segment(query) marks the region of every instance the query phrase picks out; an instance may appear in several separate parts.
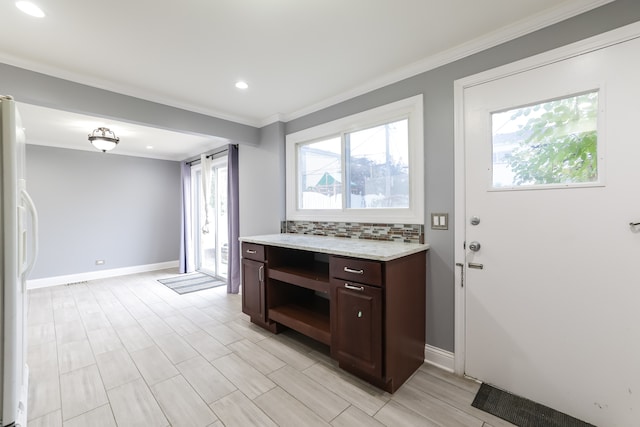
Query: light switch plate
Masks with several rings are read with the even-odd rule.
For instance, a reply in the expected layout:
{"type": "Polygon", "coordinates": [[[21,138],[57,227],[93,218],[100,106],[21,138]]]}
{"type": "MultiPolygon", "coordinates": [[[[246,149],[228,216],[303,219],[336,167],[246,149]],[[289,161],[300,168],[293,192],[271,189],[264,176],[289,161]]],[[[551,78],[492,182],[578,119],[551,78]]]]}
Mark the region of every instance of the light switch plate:
{"type": "Polygon", "coordinates": [[[448,214],[446,213],[431,213],[431,229],[436,230],[448,230],[448,214]]]}

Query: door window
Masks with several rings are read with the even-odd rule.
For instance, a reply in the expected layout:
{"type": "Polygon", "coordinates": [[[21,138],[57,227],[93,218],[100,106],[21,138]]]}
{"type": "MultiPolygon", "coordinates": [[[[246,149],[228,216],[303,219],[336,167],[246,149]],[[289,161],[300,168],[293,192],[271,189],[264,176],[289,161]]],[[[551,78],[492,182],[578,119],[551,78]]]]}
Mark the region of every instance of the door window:
{"type": "Polygon", "coordinates": [[[598,164],[598,111],[599,91],[589,92],[499,112],[491,113],[493,158],[492,173],[493,189],[521,187],[564,186],[586,183],[595,183],[599,181],[598,164]]]}

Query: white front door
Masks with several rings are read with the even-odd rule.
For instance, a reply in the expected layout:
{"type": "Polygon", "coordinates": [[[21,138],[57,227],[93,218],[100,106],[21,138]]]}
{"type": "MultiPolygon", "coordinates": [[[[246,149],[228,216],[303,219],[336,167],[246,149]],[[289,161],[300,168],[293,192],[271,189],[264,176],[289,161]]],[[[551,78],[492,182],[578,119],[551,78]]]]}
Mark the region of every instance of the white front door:
{"type": "Polygon", "coordinates": [[[465,234],[464,268],[465,276],[465,374],[594,424],[612,426],[640,426],[640,228],[629,224],[640,219],[640,38],[464,88],[465,234]]]}

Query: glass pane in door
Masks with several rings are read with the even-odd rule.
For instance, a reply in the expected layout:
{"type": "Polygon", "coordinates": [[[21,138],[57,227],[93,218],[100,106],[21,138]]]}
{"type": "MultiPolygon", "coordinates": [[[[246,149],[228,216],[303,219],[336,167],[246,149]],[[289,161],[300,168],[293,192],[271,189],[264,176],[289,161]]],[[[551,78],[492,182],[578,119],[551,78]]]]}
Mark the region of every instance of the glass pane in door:
{"type": "Polygon", "coordinates": [[[224,279],[227,277],[228,249],[227,196],[227,165],[226,158],[215,160],[212,165],[207,197],[205,198],[201,166],[195,166],[192,173],[193,209],[194,216],[193,220],[195,235],[196,270],[224,279]]]}

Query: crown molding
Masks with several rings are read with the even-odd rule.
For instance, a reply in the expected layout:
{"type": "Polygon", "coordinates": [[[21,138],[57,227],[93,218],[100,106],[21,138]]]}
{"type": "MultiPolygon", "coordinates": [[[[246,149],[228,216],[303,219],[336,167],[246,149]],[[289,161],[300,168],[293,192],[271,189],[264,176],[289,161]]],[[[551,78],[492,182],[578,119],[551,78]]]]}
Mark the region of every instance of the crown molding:
{"type": "Polygon", "coordinates": [[[329,107],[375,90],[398,82],[480,52],[557,23],[612,2],[616,0],[592,0],[588,1],[574,0],[548,10],[494,31],[488,34],[435,55],[428,57],[373,80],[369,81],[362,85],[304,108],[300,110],[283,115],[283,120],[287,122],[329,107]]]}

